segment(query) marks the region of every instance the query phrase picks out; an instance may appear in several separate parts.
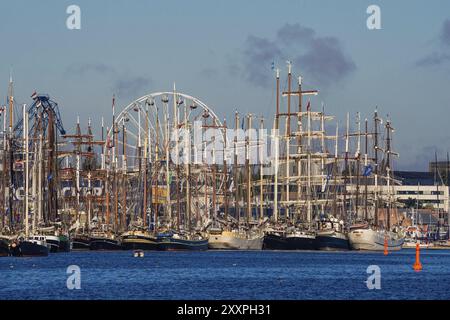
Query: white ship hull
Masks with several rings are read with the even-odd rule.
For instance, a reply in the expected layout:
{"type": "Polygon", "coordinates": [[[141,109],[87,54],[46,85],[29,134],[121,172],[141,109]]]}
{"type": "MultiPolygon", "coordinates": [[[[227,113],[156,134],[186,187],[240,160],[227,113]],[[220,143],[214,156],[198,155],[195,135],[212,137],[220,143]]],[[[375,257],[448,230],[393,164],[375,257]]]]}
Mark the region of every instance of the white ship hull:
{"type": "Polygon", "coordinates": [[[249,235],[238,233],[225,231],[220,234],[210,234],[209,236],[208,245],[209,249],[218,250],[262,250],[264,235],[249,235]]]}
{"type": "Polygon", "coordinates": [[[349,232],[348,236],[350,244],[352,250],[384,251],[385,237],[387,237],[387,243],[388,251],[392,251],[401,250],[402,246],[404,242],[404,238],[400,237],[396,234],[391,232],[381,231],[377,231],[369,228],[367,229],[356,229],[349,232]]]}

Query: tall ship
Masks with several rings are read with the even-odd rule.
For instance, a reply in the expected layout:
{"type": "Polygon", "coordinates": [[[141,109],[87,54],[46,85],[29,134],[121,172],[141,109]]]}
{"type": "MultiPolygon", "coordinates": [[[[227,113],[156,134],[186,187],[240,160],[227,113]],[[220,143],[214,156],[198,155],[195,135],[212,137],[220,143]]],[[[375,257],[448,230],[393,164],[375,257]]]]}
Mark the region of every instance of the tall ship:
{"type": "Polygon", "coordinates": [[[210,229],[209,232],[209,248],[215,250],[262,250],[264,237],[261,233],[253,233],[245,231],[240,231],[235,229],[230,231],[219,229],[210,229]]]}
{"type": "Polygon", "coordinates": [[[204,237],[200,234],[196,234],[190,233],[186,234],[182,234],[175,232],[167,232],[165,233],[159,233],[157,236],[157,250],[164,251],[202,251],[208,249],[208,238],[204,237]]]}
{"type": "Polygon", "coordinates": [[[126,232],[122,234],[122,245],[123,249],[128,250],[158,250],[158,237],[153,233],[147,230],[142,230],[136,229],[138,230],[131,230],[126,232]]]}
{"type": "MultiPolygon", "coordinates": [[[[395,202],[392,198],[395,186],[399,182],[394,179],[392,167],[392,156],[398,155],[391,148],[391,142],[393,129],[390,120],[388,119],[385,126],[386,132],[386,143],[383,149],[379,146],[378,139],[378,127],[381,120],[378,116],[377,111],[375,111],[374,118],[374,132],[372,135],[374,138],[374,156],[373,163],[374,169],[372,189],[372,199],[373,216],[369,218],[368,209],[369,201],[368,182],[371,175],[372,167],[368,164],[366,151],[366,160],[365,167],[367,172],[364,176],[365,198],[364,223],[350,227],[349,237],[350,245],[353,250],[360,250],[381,251],[386,249],[390,251],[396,251],[401,250],[405,239],[405,235],[401,227],[398,223],[397,211],[395,207],[395,202]],[[380,166],[378,157],[379,157],[379,149],[384,150],[384,155],[380,166]],[[379,214],[383,213],[382,220],[379,214]]],[[[366,124],[366,137],[368,134],[366,124]]]]}
{"type": "Polygon", "coordinates": [[[344,221],[336,219],[332,216],[324,218],[321,218],[318,224],[317,232],[316,237],[316,248],[319,250],[331,251],[346,250],[350,250],[349,240],[347,236],[346,232],[344,228],[344,221]]]}
{"type": "Polygon", "coordinates": [[[103,251],[121,250],[122,248],[121,239],[113,233],[107,231],[99,230],[92,230],[90,236],[89,250],[105,250],[103,251]]]}
{"type": "Polygon", "coordinates": [[[272,138],[276,146],[274,159],[272,165],[275,169],[274,179],[270,183],[273,190],[272,204],[273,212],[270,223],[265,229],[264,249],[278,250],[349,250],[348,241],[345,226],[341,224],[335,224],[333,219],[348,220],[345,214],[347,203],[346,199],[342,197],[342,191],[346,182],[343,178],[343,173],[340,166],[343,159],[339,153],[339,141],[338,129],[336,124],[336,134],[329,134],[327,128],[327,122],[333,120],[334,116],[326,115],[324,104],[321,110],[315,110],[313,103],[309,97],[318,96],[318,91],[305,88],[302,77],[298,76],[298,88],[292,89],[292,83],[293,73],[291,64],[288,60],[288,69],[287,90],[280,92],[280,79],[279,70],[276,71],[276,110],[274,124],[274,134],[272,138]],[[281,110],[280,96],[285,97],[285,111],[281,110]],[[322,220],[323,215],[333,217],[327,221],[322,220]],[[334,155],[328,151],[334,147],[335,151],[334,155]],[[308,98],[306,107],[303,98],[308,98]]]}
{"type": "Polygon", "coordinates": [[[404,243],[404,237],[402,233],[395,229],[392,231],[381,230],[370,227],[368,227],[365,229],[358,228],[350,231],[349,236],[350,244],[353,250],[379,251],[383,251],[386,247],[390,251],[397,251],[401,249],[404,243]]]}
{"type": "Polygon", "coordinates": [[[280,92],[280,71],[276,69],[276,110],[273,128],[272,140],[275,144],[273,159],[271,165],[274,170],[273,179],[268,183],[269,190],[273,190],[272,203],[272,216],[270,222],[264,229],[264,250],[316,250],[316,232],[313,221],[314,217],[314,207],[323,200],[316,197],[315,191],[318,182],[321,178],[320,170],[325,164],[326,154],[322,153],[326,137],[324,130],[313,131],[313,121],[319,120],[322,124],[333,117],[325,116],[323,112],[312,112],[310,99],[305,109],[303,99],[318,94],[318,90],[305,90],[302,81],[302,77],[298,76],[298,85],[297,89],[292,88],[293,77],[291,64],[288,60],[287,91],[280,92]],[[320,142],[314,153],[313,142],[317,138],[320,142]],[[285,112],[281,111],[282,105],[281,97],[285,97],[285,112]],[[293,100],[297,96],[297,105],[293,100]]]}
{"type": "Polygon", "coordinates": [[[72,250],[78,251],[82,251],[89,250],[90,248],[90,236],[85,233],[74,233],[72,237],[72,250]]]}
{"type": "MultiPolygon", "coordinates": [[[[250,162],[252,151],[259,152],[258,148],[262,142],[260,140],[250,136],[249,132],[254,129],[252,123],[254,116],[250,114],[242,119],[241,129],[246,125],[247,133],[244,141],[238,141],[237,135],[234,135],[233,141],[224,140],[233,151],[234,158],[228,170],[223,170],[223,177],[222,188],[219,189],[223,200],[223,204],[221,210],[217,209],[216,200],[214,194],[218,193],[214,187],[212,191],[213,209],[211,215],[213,218],[213,223],[208,227],[209,244],[209,248],[215,250],[262,250],[264,238],[260,223],[262,222],[264,214],[264,205],[263,192],[266,182],[262,174],[261,166],[250,162]],[[253,177],[253,173],[259,169],[260,174],[257,180],[253,177]],[[245,158],[243,165],[238,158],[239,154],[243,155],[245,158]]],[[[236,111],[235,116],[235,131],[239,130],[239,115],[236,111]]],[[[215,176],[217,171],[215,164],[212,169],[212,172],[215,176]]],[[[224,161],[223,168],[228,169],[228,164],[224,161]]],[[[226,131],[228,127],[224,127],[224,136],[227,136],[226,131]]],[[[260,121],[260,130],[263,126],[262,118],[260,121]]]]}
{"type": "Polygon", "coordinates": [[[17,257],[31,257],[44,256],[48,256],[50,250],[50,246],[48,245],[44,236],[29,236],[25,238],[19,238],[13,241],[10,246],[11,255],[17,257]]]}
{"type": "Polygon", "coordinates": [[[316,232],[311,232],[295,230],[276,230],[272,229],[265,232],[263,248],[267,250],[314,250],[317,248],[316,241],[316,232]]]}
{"type": "Polygon", "coordinates": [[[95,140],[92,131],[92,124],[89,118],[86,134],[82,133],[79,119],[77,119],[76,130],[74,134],[65,134],[66,144],[73,146],[62,151],[60,156],[65,158],[64,164],[60,170],[60,178],[63,182],[63,189],[62,196],[65,211],[70,215],[72,223],[70,231],[71,246],[73,250],[121,250],[122,248],[119,230],[124,228],[125,217],[119,210],[119,201],[118,194],[119,190],[118,179],[124,176],[124,172],[116,173],[116,157],[111,153],[112,145],[106,145],[104,134],[105,130],[102,119],[101,134],[101,140],[95,140]]]}
{"type": "Polygon", "coordinates": [[[57,197],[57,190],[54,177],[57,145],[56,141],[58,134],[62,132],[62,123],[54,121],[58,112],[58,106],[46,95],[32,94],[33,102],[29,107],[23,104],[17,121],[14,121],[14,112],[15,104],[12,87],[12,79],[11,77],[9,95],[9,126],[7,131],[6,121],[7,117],[6,112],[2,112],[3,118],[3,180],[2,193],[9,202],[1,204],[3,209],[8,207],[9,220],[2,230],[8,230],[10,255],[22,257],[47,256],[53,247],[53,252],[58,252],[59,238],[46,235],[42,230],[46,228],[53,228],[58,218],[57,211],[58,206],[57,197]],[[48,240],[54,240],[53,246],[48,240]]]}

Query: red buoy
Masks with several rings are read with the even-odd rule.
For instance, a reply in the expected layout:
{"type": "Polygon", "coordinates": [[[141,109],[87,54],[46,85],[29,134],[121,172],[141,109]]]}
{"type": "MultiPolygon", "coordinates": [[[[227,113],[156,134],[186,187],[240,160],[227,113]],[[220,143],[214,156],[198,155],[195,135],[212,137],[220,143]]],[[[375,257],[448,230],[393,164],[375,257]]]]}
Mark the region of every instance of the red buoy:
{"type": "Polygon", "coordinates": [[[413,266],[413,269],[416,271],[421,271],[422,269],[422,265],[420,261],[420,247],[419,243],[416,243],[416,257],[415,262],[413,266]]]}

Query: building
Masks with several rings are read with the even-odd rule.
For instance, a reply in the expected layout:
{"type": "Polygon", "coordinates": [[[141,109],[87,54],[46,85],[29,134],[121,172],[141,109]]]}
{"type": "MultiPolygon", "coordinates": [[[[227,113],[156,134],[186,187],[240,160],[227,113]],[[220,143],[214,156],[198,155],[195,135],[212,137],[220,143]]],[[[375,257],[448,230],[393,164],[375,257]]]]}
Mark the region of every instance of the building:
{"type": "Polygon", "coordinates": [[[439,181],[444,184],[449,185],[450,175],[449,176],[450,168],[450,161],[439,161],[435,162],[430,162],[429,165],[429,172],[434,175],[436,175],[436,180],[439,181]]]}
{"type": "MultiPolygon", "coordinates": [[[[408,208],[431,209],[437,211],[439,209],[442,216],[449,211],[450,202],[449,201],[450,191],[448,185],[439,184],[435,184],[434,174],[429,172],[398,171],[394,173],[394,179],[401,185],[391,184],[388,190],[388,185],[379,185],[377,188],[372,184],[368,186],[368,192],[373,195],[377,191],[378,196],[385,204],[389,201],[393,202],[395,201],[401,204],[401,207],[408,208]]],[[[350,192],[355,192],[355,186],[351,185],[347,187],[350,192]]],[[[364,192],[361,188],[359,192],[364,192]]]]}
{"type": "Polygon", "coordinates": [[[435,174],[431,172],[399,171],[394,174],[395,178],[402,184],[399,186],[395,186],[394,190],[395,190],[396,199],[407,207],[414,207],[439,209],[448,213],[449,207],[449,187],[439,181],[435,182],[435,174]]]}

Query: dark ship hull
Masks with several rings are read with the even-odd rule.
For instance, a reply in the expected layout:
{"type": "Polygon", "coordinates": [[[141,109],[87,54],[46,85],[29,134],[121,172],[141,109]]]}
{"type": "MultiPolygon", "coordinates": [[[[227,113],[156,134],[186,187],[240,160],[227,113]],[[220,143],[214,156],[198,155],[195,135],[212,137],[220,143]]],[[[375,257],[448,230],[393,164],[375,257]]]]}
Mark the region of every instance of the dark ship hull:
{"type": "Polygon", "coordinates": [[[343,235],[344,234],[330,235],[322,235],[318,234],[316,237],[316,249],[318,250],[329,251],[341,251],[350,250],[350,245],[347,236],[343,235]]]}
{"type": "Polygon", "coordinates": [[[29,257],[44,256],[48,256],[49,252],[49,248],[47,246],[28,241],[22,241],[18,243],[13,243],[11,247],[11,254],[16,257],[29,257]]]}
{"type": "Polygon", "coordinates": [[[0,240],[0,257],[10,256],[10,252],[9,243],[5,240],[0,240]]]}
{"type": "Polygon", "coordinates": [[[122,242],[122,248],[125,250],[158,250],[158,242],[157,238],[149,236],[139,235],[128,235],[123,237],[122,242]]]}
{"type": "Polygon", "coordinates": [[[302,236],[286,236],[274,234],[269,233],[265,235],[264,239],[263,248],[265,250],[316,250],[316,241],[314,237],[302,236]]]}
{"type": "Polygon", "coordinates": [[[70,239],[66,236],[61,236],[59,237],[60,241],[58,251],[59,252],[70,252],[71,250],[71,243],[70,239]]]}
{"type": "Polygon", "coordinates": [[[90,247],[89,245],[90,250],[101,251],[103,251],[122,250],[122,248],[121,244],[118,240],[109,238],[97,237],[92,237],[90,241],[90,247]]]}
{"type": "Polygon", "coordinates": [[[52,239],[55,237],[46,237],[46,241],[47,243],[50,247],[50,253],[57,253],[59,251],[60,243],[59,238],[57,239],[52,239]]]}
{"type": "Polygon", "coordinates": [[[206,239],[196,240],[182,239],[171,237],[164,237],[158,239],[158,244],[157,249],[161,251],[202,251],[208,249],[208,240],[206,239]]]}
{"type": "Polygon", "coordinates": [[[87,236],[75,236],[72,241],[72,250],[90,250],[90,238],[87,236]]]}

